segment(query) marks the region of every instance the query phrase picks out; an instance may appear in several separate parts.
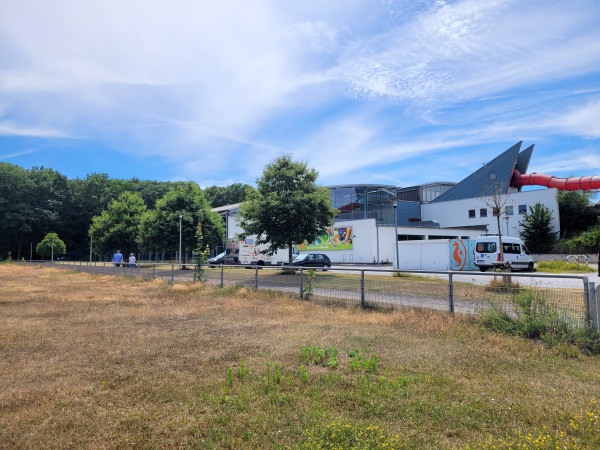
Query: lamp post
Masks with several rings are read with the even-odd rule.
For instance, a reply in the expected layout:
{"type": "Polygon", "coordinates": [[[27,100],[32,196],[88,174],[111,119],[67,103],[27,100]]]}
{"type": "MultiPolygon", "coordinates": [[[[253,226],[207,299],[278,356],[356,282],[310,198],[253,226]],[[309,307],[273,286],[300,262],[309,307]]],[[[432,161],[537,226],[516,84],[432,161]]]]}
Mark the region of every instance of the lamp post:
{"type": "Polygon", "coordinates": [[[181,269],[182,259],[182,214],[180,211],[179,218],[179,261],[180,267],[181,269]]]}
{"type": "Polygon", "coordinates": [[[398,244],[397,213],[397,200],[394,200],[393,203],[395,227],[395,232],[394,243],[395,247],[396,265],[396,269],[399,269],[399,259],[398,244]]]}

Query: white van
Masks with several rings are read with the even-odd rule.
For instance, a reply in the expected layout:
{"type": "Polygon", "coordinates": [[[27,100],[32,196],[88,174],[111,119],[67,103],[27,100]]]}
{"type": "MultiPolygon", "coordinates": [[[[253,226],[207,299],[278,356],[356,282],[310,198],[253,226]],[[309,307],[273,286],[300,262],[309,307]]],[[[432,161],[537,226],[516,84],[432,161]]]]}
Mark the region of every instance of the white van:
{"type": "MultiPolygon", "coordinates": [[[[474,254],[475,265],[483,272],[490,268],[503,264],[500,258],[499,236],[496,234],[487,234],[476,238],[474,254]]],[[[504,259],[504,263],[509,263],[513,269],[521,270],[532,271],[534,267],[534,262],[527,248],[521,239],[507,236],[503,236],[502,240],[504,259]]]]}

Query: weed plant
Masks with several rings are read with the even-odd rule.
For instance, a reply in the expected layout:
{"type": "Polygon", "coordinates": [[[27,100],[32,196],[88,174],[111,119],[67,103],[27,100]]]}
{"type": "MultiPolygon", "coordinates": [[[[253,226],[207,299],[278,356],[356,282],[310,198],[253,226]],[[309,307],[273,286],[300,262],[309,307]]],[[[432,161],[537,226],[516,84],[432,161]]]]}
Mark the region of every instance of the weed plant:
{"type": "Polygon", "coordinates": [[[588,328],[573,327],[569,322],[559,311],[556,306],[547,301],[543,292],[529,289],[520,289],[512,292],[511,305],[508,309],[505,305],[492,304],[492,308],[482,313],[482,322],[485,327],[500,333],[519,336],[529,339],[541,340],[552,347],[558,347],[562,344],[573,345],[587,354],[596,355],[600,354],[600,333],[588,328]]]}

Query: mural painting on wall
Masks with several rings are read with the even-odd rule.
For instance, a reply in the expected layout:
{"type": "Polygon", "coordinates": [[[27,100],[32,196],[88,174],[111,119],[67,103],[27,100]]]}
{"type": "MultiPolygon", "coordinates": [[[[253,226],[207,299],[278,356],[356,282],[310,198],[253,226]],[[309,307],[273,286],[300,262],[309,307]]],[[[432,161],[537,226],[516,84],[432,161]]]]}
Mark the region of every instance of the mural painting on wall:
{"type": "Polygon", "coordinates": [[[463,239],[452,239],[449,243],[449,266],[450,270],[459,271],[466,271],[479,270],[474,264],[473,252],[475,244],[475,240],[463,239]]]}
{"type": "Polygon", "coordinates": [[[331,250],[352,250],[352,226],[348,227],[333,227],[327,228],[325,233],[320,236],[314,241],[310,243],[305,242],[296,247],[301,251],[309,251],[320,250],[324,251],[331,250]]]}

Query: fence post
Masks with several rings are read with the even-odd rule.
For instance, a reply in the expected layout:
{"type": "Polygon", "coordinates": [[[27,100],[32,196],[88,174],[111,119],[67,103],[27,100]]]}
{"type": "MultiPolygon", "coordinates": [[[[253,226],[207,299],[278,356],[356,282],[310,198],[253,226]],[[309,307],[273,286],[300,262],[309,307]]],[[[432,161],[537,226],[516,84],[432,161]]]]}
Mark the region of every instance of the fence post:
{"type": "Polygon", "coordinates": [[[584,304],[586,325],[591,326],[590,302],[590,289],[588,278],[587,276],[583,278],[584,292],[584,304]]]}
{"type": "Polygon", "coordinates": [[[600,331],[599,323],[598,318],[598,292],[596,291],[595,282],[589,282],[589,290],[590,300],[589,304],[590,306],[589,311],[591,320],[591,324],[592,328],[596,331],[600,331]]]}
{"type": "Polygon", "coordinates": [[[255,267],[255,289],[258,290],[258,272],[259,268],[257,264],[255,267]]]}
{"type": "Polygon", "coordinates": [[[449,305],[450,313],[454,314],[454,305],[453,284],[453,273],[450,271],[448,275],[449,277],[448,289],[449,305]]]}
{"type": "Polygon", "coordinates": [[[220,284],[221,282],[220,287],[223,288],[224,288],[224,264],[221,265],[220,284]]]}
{"type": "Polygon", "coordinates": [[[176,265],[172,264],[171,282],[172,283],[174,283],[174,266],[176,265]]]}
{"type": "Polygon", "coordinates": [[[301,266],[300,269],[300,299],[304,299],[304,295],[303,278],[303,266],[301,266]]]}
{"type": "Polygon", "coordinates": [[[364,270],[361,270],[360,290],[361,290],[361,306],[362,308],[366,308],[365,294],[365,287],[364,270]]]}
{"type": "Polygon", "coordinates": [[[153,279],[156,278],[156,264],[157,263],[153,264],[153,276],[152,274],[153,279]]]}

